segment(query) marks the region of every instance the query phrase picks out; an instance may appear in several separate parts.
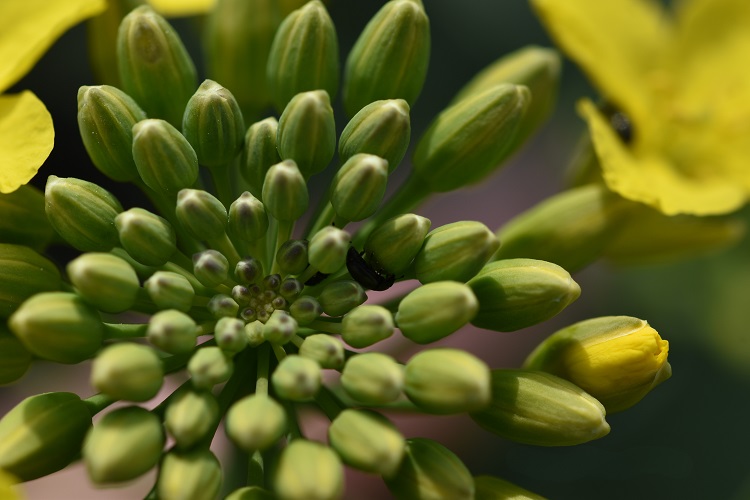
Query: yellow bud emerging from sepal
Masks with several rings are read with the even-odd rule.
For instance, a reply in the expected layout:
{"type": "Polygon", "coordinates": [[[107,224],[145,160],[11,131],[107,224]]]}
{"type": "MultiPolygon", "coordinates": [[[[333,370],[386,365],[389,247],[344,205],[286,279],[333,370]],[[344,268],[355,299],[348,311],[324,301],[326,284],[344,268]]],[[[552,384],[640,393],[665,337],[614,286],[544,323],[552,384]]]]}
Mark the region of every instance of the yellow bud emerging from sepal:
{"type": "Polygon", "coordinates": [[[302,439],[295,439],[282,452],[278,465],[274,482],[274,490],[281,500],[339,499],[343,495],[344,480],[343,467],[339,458],[333,450],[319,443],[302,439]]]}
{"type": "Polygon", "coordinates": [[[610,413],[621,411],[635,404],[656,386],[671,376],[671,368],[667,360],[669,345],[646,321],[626,316],[612,316],[596,318],[580,322],[558,331],[541,343],[526,360],[525,366],[530,369],[542,370],[557,375],[578,385],[600,401],[610,413]]]}

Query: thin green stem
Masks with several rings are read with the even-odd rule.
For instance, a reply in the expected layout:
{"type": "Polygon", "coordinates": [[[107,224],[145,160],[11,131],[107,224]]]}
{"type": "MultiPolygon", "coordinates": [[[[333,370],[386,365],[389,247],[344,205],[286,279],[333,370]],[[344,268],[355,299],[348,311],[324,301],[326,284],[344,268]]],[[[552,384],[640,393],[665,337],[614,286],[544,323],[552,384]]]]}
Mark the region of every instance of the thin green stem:
{"type": "Polygon", "coordinates": [[[333,322],[325,321],[321,319],[317,319],[305,326],[323,332],[333,334],[342,334],[342,324],[333,322]]]}
{"type": "Polygon", "coordinates": [[[275,251],[273,253],[273,262],[271,270],[271,274],[275,274],[280,272],[280,270],[276,257],[282,245],[289,240],[293,231],[295,225],[295,221],[278,221],[278,229],[276,237],[275,251]]]}
{"type": "Polygon", "coordinates": [[[264,460],[262,455],[259,451],[255,451],[249,458],[247,476],[247,486],[257,486],[263,488],[265,487],[265,483],[264,460]]]}
{"type": "Polygon", "coordinates": [[[326,415],[332,422],[346,406],[326,387],[321,387],[315,397],[315,402],[326,415]]]}
{"type": "Polygon", "coordinates": [[[229,262],[232,271],[241,258],[235,247],[225,232],[222,236],[214,240],[209,241],[210,246],[224,255],[229,262]]]}
{"type": "Polygon", "coordinates": [[[318,216],[314,223],[309,229],[306,234],[308,239],[309,239],[321,229],[331,223],[335,216],[335,212],[332,205],[329,201],[326,201],[324,207],[318,216]]]}
{"type": "Polygon", "coordinates": [[[210,168],[209,171],[218,195],[218,198],[225,207],[229,207],[236,197],[233,190],[230,173],[230,164],[210,168]]]}
{"type": "Polygon", "coordinates": [[[86,404],[92,417],[109,406],[118,400],[102,393],[99,393],[82,400],[86,403],[86,404]]]}
{"type": "Polygon", "coordinates": [[[147,331],[149,324],[123,324],[103,323],[104,327],[103,338],[106,340],[141,338],[146,336],[147,331]]]}

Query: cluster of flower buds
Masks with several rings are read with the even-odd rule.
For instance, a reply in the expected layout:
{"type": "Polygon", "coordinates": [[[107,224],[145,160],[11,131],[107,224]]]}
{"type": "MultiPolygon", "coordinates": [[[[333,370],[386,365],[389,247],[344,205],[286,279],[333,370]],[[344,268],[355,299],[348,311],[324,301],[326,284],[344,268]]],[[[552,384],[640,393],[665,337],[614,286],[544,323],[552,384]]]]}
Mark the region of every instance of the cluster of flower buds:
{"type": "Polygon", "coordinates": [[[500,479],[473,476],[456,455],[433,439],[406,438],[384,414],[391,407],[429,414],[468,413],[480,426],[504,438],[541,446],[576,445],[607,435],[606,413],[629,407],[669,375],[666,344],[645,322],[631,318],[599,318],[558,332],[536,350],[523,370],[493,370],[476,355],[453,348],[430,348],[404,360],[377,351],[378,343],[395,335],[426,346],[470,325],[502,333],[518,330],[554,317],[579,297],[580,287],[562,266],[529,258],[502,258],[500,238],[480,222],[460,221],[433,228],[428,219],[410,212],[426,197],[481,181],[507,159],[549,114],[554,98],[559,62],[554,51],[532,47],[502,59],[470,82],[416,142],[409,177],[392,198],[383,201],[389,176],[402,161],[410,142],[410,108],[422,89],[430,51],[429,22],[420,0],[391,0],[368,22],[343,68],[343,105],[350,117],[338,138],[332,105],[340,80],[336,31],[323,3],[312,0],[281,20],[275,2],[254,1],[255,10],[220,0],[207,22],[207,56],[212,79],[198,85],[195,67],[174,29],[148,7],[136,8],[121,21],[116,44],[120,86],[83,86],[78,93],[78,121],[83,142],[95,166],[112,179],[136,184],[156,207],[125,209],[114,195],[88,180],[50,176],[43,197],[44,216],[33,232],[16,231],[26,245],[0,244],[0,318],[0,384],[20,379],[34,357],[62,364],[92,360],[90,383],[96,394],[84,400],[72,393],[49,393],[27,398],[0,420],[0,468],[24,481],[52,473],[81,456],[94,484],[125,483],[158,466],[154,493],[160,498],[214,498],[219,492],[223,469],[209,447],[221,421],[229,439],[249,456],[248,484],[226,498],[339,498],[344,492],[344,465],[380,476],[398,498],[495,498],[530,493],[500,479]],[[298,421],[298,408],[315,405],[331,420],[326,445],[305,437],[298,421]],[[81,253],[61,272],[40,251],[52,231],[81,253]],[[365,303],[400,280],[420,285],[387,305],[365,303]],[[312,199],[308,181],[330,167],[339,153],[330,188],[321,199],[312,199]],[[170,373],[185,372],[188,380],[162,401],[154,401],[170,373]],[[273,104],[280,115],[246,124],[273,104]],[[92,425],[92,417],[119,400],[128,404],[106,413],[92,425]],[[233,35],[240,14],[248,18],[244,35],[233,35]]]}

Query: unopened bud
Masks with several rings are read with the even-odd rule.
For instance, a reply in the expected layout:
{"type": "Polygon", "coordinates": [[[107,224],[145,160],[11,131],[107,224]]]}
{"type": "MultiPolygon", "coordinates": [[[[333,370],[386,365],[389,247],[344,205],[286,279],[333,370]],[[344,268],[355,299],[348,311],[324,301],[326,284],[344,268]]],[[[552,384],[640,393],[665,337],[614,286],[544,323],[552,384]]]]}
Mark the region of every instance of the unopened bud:
{"type": "Polygon", "coordinates": [[[227,234],[236,242],[241,246],[251,245],[265,237],[268,229],[268,217],[264,206],[262,202],[246,191],[236,200],[230,205],[228,216],[227,234]]]}
{"type": "Polygon", "coordinates": [[[363,305],[355,308],[345,315],[342,321],[342,330],[341,335],[343,340],[349,345],[355,348],[364,348],[386,339],[392,335],[394,330],[394,321],[391,312],[381,306],[375,305],[363,305]]]}
{"type": "Polygon", "coordinates": [[[214,337],[218,346],[223,350],[229,353],[237,353],[244,349],[247,345],[247,338],[244,332],[245,323],[241,320],[237,318],[223,317],[218,320],[215,327],[214,337]]]}
{"type": "Polygon", "coordinates": [[[242,449],[248,452],[267,449],[271,446],[283,435],[287,427],[286,412],[280,404],[267,395],[254,394],[243,398],[232,405],[227,413],[225,427],[227,434],[233,442],[242,449]]]}
{"type": "Polygon", "coordinates": [[[165,271],[157,271],[144,283],[144,287],[147,291],[152,301],[161,309],[175,309],[179,311],[186,312],[191,308],[195,292],[188,279],[181,275],[173,272],[165,271]]]}
{"type": "Polygon", "coordinates": [[[263,328],[263,335],[266,340],[272,343],[279,345],[285,344],[293,337],[297,330],[297,322],[290,314],[283,310],[275,309],[263,328]]]}
{"type": "Polygon", "coordinates": [[[24,348],[23,344],[2,325],[0,325],[0,386],[12,383],[21,378],[26,372],[31,364],[32,358],[31,354],[24,348]]]}
{"type": "Polygon", "coordinates": [[[235,317],[239,310],[239,304],[230,296],[222,294],[215,294],[209,301],[207,308],[213,317],[217,319],[224,317],[235,317]]]}
{"type": "Polygon", "coordinates": [[[261,262],[254,258],[249,258],[239,261],[235,267],[235,278],[241,282],[247,285],[257,282],[263,275],[263,267],[261,262]]]}
{"type": "Polygon", "coordinates": [[[157,312],[150,317],[147,333],[147,337],[150,343],[163,351],[173,354],[182,354],[187,353],[193,350],[195,346],[198,332],[198,328],[194,320],[189,316],[183,312],[172,309],[157,312]]]}
{"type": "Polygon", "coordinates": [[[365,410],[345,409],[331,423],[328,434],[331,447],[338,453],[346,464],[363,471],[373,473],[387,477],[392,475],[398,468],[404,456],[406,447],[404,438],[393,424],[379,414],[365,410]]]}
{"type": "Polygon", "coordinates": [[[306,326],[319,317],[323,312],[322,306],[316,298],[311,296],[301,296],[292,303],[290,307],[290,314],[297,322],[299,326],[306,326]]]}
{"type": "Polygon", "coordinates": [[[276,146],[278,123],[275,117],[269,117],[250,126],[245,135],[243,151],[240,167],[240,172],[247,183],[250,191],[256,197],[260,198],[267,171],[271,166],[281,161],[276,146]]]}
{"type": "Polygon", "coordinates": [[[50,261],[35,251],[25,246],[0,243],[0,318],[8,318],[27,299],[38,293],[55,291],[60,289],[61,285],[60,273],[54,263],[50,261]]]}
{"type": "Polygon", "coordinates": [[[436,341],[453,333],[471,321],[477,313],[479,306],[477,299],[469,287],[461,283],[450,281],[443,281],[424,285],[411,292],[400,302],[395,319],[398,327],[404,336],[417,343],[426,344],[436,341]]]}
{"type": "Polygon", "coordinates": [[[210,450],[200,448],[192,451],[182,452],[173,451],[165,455],[162,461],[156,487],[158,498],[166,500],[182,499],[215,498],[219,495],[222,477],[222,473],[219,461],[210,450]]]}
{"type": "Polygon", "coordinates": [[[352,356],[345,364],[341,377],[341,383],[346,393],[356,400],[366,404],[385,404],[395,401],[401,395],[404,381],[403,369],[394,359],[384,354],[375,352],[369,352],[352,356]]]}
{"type": "Polygon", "coordinates": [[[307,187],[305,180],[296,163],[290,159],[272,166],[267,173],[263,188],[263,201],[268,212],[278,220],[290,222],[294,221],[301,217],[308,208],[309,198],[307,187]]]}
{"type": "Polygon", "coordinates": [[[323,311],[330,316],[336,317],[342,316],[363,303],[367,300],[367,296],[361,285],[355,281],[348,280],[334,282],[327,285],[320,294],[318,298],[323,311]]]}
{"type": "Polygon", "coordinates": [[[193,273],[200,283],[209,288],[213,288],[223,283],[228,278],[229,264],[225,256],[218,251],[209,249],[193,255],[193,273]]]}
{"type": "Polygon", "coordinates": [[[0,232],[3,236],[3,242],[27,246],[41,252],[50,242],[56,232],[49,222],[45,213],[45,205],[44,194],[37,188],[29,184],[21,186],[11,193],[0,193],[0,232]]]}
{"type": "Polygon", "coordinates": [[[277,253],[276,260],[282,272],[286,274],[297,275],[303,272],[310,262],[308,261],[309,243],[307,240],[299,240],[291,239],[282,244],[277,253]]]}
{"type": "Polygon", "coordinates": [[[489,476],[476,476],[474,480],[476,500],[544,500],[544,497],[531,492],[506,480],[500,478],[489,476]]]}
{"type": "Polygon", "coordinates": [[[167,262],[176,250],[176,234],[170,223],[165,219],[146,210],[136,207],[121,213],[115,218],[115,223],[122,246],[134,260],[144,265],[151,266],[161,266],[167,262]]]}
{"type": "Polygon", "coordinates": [[[339,170],[333,180],[331,198],[331,203],[337,216],[347,221],[360,221],[374,214],[377,210],[383,198],[388,178],[388,161],[376,156],[362,153],[352,156],[339,170]]]}
{"type": "Polygon", "coordinates": [[[314,266],[320,272],[327,274],[334,273],[345,265],[347,253],[352,238],[348,232],[332,226],[326,226],[317,232],[310,240],[308,251],[310,265],[314,266]]]}
{"type": "Polygon", "coordinates": [[[91,383],[98,391],[102,392],[115,399],[139,402],[146,401],[152,398],[157,394],[163,383],[164,373],[162,363],[158,355],[148,346],[132,343],[119,343],[108,346],[97,355],[93,362],[91,372],[91,383]]]}
{"type": "Polygon", "coordinates": [[[344,471],[340,459],[333,450],[322,444],[302,439],[295,439],[281,453],[274,480],[274,491],[279,497],[287,500],[338,499],[343,495],[344,481],[344,471]]]}
{"type": "Polygon", "coordinates": [[[374,257],[378,264],[386,271],[396,275],[400,274],[406,271],[422,247],[431,225],[431,220],[411,213],[400,215],[387,220],[373,231],[368,237],[364,247],[366,252],[374,257]]]}
{"type": "Polygon", "coordinates": [[[296,355],[288,355],[282,360],[274,371],[271,377],[271,381],[276,394],[281,398],[293,401],[308,401],[312,400],[322,384],[321,375],[321,367],[315,360],[296,355]]]}
{"type": "Polygon", "coordinates": [[[167,430],[181,449],[188,449],[205,437],[212,431],[219,415],[219,405],[212,393],[208,391],[200,391],[186,390],[177,394],[167,407],[164,417],[164,424],[167,430]]]}
{"type": "Polygon", "coordinates": [[[342,367],[344,363],[344,348],[340,340],[327,334],[313,334],[305,338],[299,349],[299,355],[303,357],[311,359],[317,362],[321,368],[330,369],[338,369],[342,367]]]}
{"type": "Polygon", "coordinates": [[[187,368],[192,380],[194,387],[201,389],[210,389],[215,385],[224,382],[229,379],[233,371],[233,363],[231,357],[227,356],[219,347],[202,347],[194,353],[189,362],[187,368]]]}
{"type": "Polygon", "coordinates": [[[158,193],[162,193],[173,196],[182,189],[192,186],[198,177],[198,159],[191,145],[183,135],[173,126],[165,120],[157,119],[146,119],[137,123],[133,128],[132,154],[141,178],[146,185],[158,193]]]}
{"type": "Polygon", "coordinates": [[[184,189],[178,193],[175,213],[179,221],[188,232],[195,238],[202,241],[217,239],[223,236],[228,223],[228,216],[226,208],[216,197],[204,190],[184,189]]]}
{"type": "Polygon", "coordinates": [[[131,308],[135,302],[140,286],[138,278],[132,267],[124,260],[114,255],[106,253],[87,253],[78,257],[69,263],[66,268],[68,277],[80,296],[100,310],[109,313],[117,313],[125,311],[131,308]]]}
{"type": "Polygon", "coordinates": [[[252,322],[245,325],[245,334],[247,338],[248,344],[251,347],[255,347],[261,345],[265,340],[263,333],[264,324],[258,320],[252,322]]]}

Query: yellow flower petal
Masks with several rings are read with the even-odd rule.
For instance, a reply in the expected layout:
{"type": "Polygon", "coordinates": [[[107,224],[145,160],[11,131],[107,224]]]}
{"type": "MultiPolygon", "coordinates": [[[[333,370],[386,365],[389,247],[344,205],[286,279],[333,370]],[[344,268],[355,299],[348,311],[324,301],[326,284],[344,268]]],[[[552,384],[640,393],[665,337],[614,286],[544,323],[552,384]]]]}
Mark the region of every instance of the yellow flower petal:
{"type": "Polygon", "coordinates": [[[721,170],[708,169],[689,173],[681,171],[667,158],[656,156],[658,150],[648,151],[649,155],[636,157],[618,138],[608,123],[590,100],[579,101],[578,111],[588,123],[593,143],[602,168],[604,179],[609,188],[627,198],[648,204],[668,215],[682,213],[698,215],[706,215],[726,213],[739,208],[746,200],[746,191],[743,185],[737,182],[721,170]]]}
{"type": "Polygon", "coordinates": [[[28,72],[58,37],[74,25],[87,18],[102,12],[106,6],[105,0],[1,0],[0,5],[0,75],[0,93],[12,85],[28,72]]]}
{"type": "Polygon", "coordinates": [[[197,15],[206,13],[211,10],[217,0],[149,0],[150,5],[161,14],[167,17],[173,17],[197,15]]]}
{"type": "Polygon", "coordinates": [[[54,132],[52,118],[43,103],[30,90],[17,94],[0,96],[0,193],[8,193],[27,183],[36,173],[51,152],[54,142],[54,132]]]}
{"type": "Polygon", "coordinates": [[[4,500],[20,500],[23,498],[21,495],[17,486],[18,481],[15,477],[0,469],[0,497],[4,500]]]}

